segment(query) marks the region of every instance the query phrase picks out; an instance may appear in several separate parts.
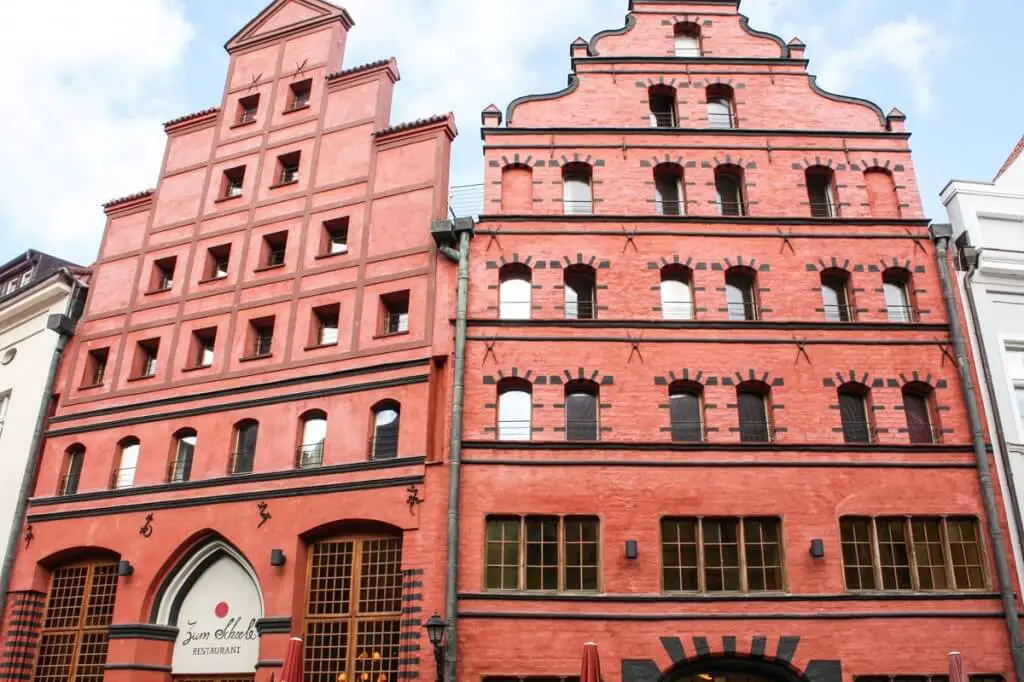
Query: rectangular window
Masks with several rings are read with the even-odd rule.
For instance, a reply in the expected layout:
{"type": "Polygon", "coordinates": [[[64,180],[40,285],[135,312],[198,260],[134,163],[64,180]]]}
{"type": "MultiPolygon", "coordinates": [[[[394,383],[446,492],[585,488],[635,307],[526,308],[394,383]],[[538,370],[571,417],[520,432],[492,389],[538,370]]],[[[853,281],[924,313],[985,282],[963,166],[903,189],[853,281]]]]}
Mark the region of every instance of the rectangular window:
{"type": "Polygon", "coordinates": [[[173,285],[175,269],[176,269],[176,256],[172,256],[154,261],[150,290],[152,292],[158,292],[170,290],[173,285]]]}
{"type": "Polygon", "coordinates": [[[204,274],[204,281],[222,279],[228,277],[231,249],[231,244],[215,246],[208,249],[206,267],[204,274]]]}
{"type": "Polygon", "coordinates": [[[134,370],[134,378],[147,378],[155,376],[157,369],[157,361],[160,343],[160,338],[139,341],[137,345],[136,356],[134,370]]]}
{"type": "Polygon", "coordinates": [[[214,361],[217,329],[215,326],[210,328],[200,329],[193,332],[193,350],[192,357],[193,363],[192,367],[197,368],[206,368],[212,366],[214,361]]]}
{"type": "Polygon", "coordinates": [[[887,590],[948,591],[980,590],[986,588],[986,577],[977,520],[972,518],[913,517],[864,518],[847,517],[840,521],[844,569],[848,590],[887,590]]]}
{"type": "Polygon", "coordinates": [[[249,349],[251,358],[259,358],[271,356],[273,342],[275,318],[272,316],[254,319],[250,321],[250,330],[249,349]]]}
{"type": "Polygon", "coordinates": [[[313,345],[322,346],[334,345],[338,343],[338,335],[340,311],[340,303],[317,307],[313,309],[313,345]]]}
{"type": "Polygon", "coordinates": [[[294,111],[309,106],[312,88],[312,79],[307,79],[302,81],[294,83],[290,85],[289,101],[287,111],[294,111]]]}
{"type": "Polygon", "coordinates": [[[109,354],[109,348],[97,348],[89,351],[83,383],[83,387],[98,386],[104,384],[109,354]]]}
{"type": "Polygon", "coordinates": [[[385,295],[381,297],[382,307],[382,321],[381,334],[385,336],[409,332],[409,291],[404,291],[385,295]]]}
{"type": "Polygon", "coordinates": [[[2,436],[9,408],[11,394],[9,391],[0,395],[0,436],[2,436]]]}
{"type": "Polygon", "coordinates": [[[243,190],[243,186],[246,168],[243,166],[238,166],[224,171],[223,175],[221,197],[226,199],[241,196],[243,190]]]}
{"type": "Polygon", "coordinates": [[[61,480],[59,494],[64,496],[76,494],[78,490],[84,458],[84,449],[77,447],[72,449],[67,453],[64,474],[61,480]]]}
{"type": "Polygon", "coordinates": [[[294,183],[299,181],[299,173],[301,153],[296,151],[278,157],[278,170],[277,185],[285,185],[294,183]]]}
{"type": "Polygon", "coordinates": [[[285,265],[288,237],[288,231],[283,231],[275,233],[268,234],[263,237],[263,244],[261,262],[263,268],[271,268],[285,265]]]}
{"type": "Polygon", "coordinates": [[[242,125],[255,122],[257,117],[258,109],[260,98],[260,94],[255,94],[239,99],[238,115],[236,125],[242,125]]]}
{"type": "Polygon", "coordinates": [[[1016,402],[1018,413],[1023,420],[1024,418],[1024,386],[1015,386],[1015,392],[1016,402]]]}
{"type": "Polygon", "coordinates": [[[661,523],[662,539],[663,587],[666,592],[755,592],[784,590],[784,583],[780,519],[773,518],[666,518],[661,523]]]}
{"type": "Polygon", "coordinates": [[[348,242],[349,218],[345,217],[326,221],[324,221],[320,255],[325,256],[347,253],[349,249],[348,242]]]}
{"type": "Polygon", "coordinates": [[[593,517],[526,516],[522,517],[488,517],[486,524],[485,588],[489,590],[524,591],[597,591],[599,587],[599,520],[593,517]]]}

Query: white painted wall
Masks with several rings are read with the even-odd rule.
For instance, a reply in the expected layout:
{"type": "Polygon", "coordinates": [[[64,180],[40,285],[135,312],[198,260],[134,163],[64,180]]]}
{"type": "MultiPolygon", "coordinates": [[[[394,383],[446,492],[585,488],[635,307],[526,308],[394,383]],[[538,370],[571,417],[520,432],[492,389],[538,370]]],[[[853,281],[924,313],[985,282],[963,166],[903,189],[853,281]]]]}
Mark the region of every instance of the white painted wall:
{"type": "MultiPolygon", "coordinates": [[[[35,286],[0,306],[0,359],[12,348],[16,354],[10,364],[0,364],[0,395],[10,392],[10,400],[3,429],[0,433],[0,563],[4,558],[9,534],[13,525],[21,522],[14,516],[40,407],[50,389],[46,385],[53,352],[59,338],[57,333],[45,328],[50,314],[66,314],[72,287],[56,276],[46,283],[35,286]]],[[[57,491],[43,491],[51,495],[57,491]]]]}
{"type": "MultiPolygon", "coordinates": [[[[959,272],[959,282],[970,329],[972,350],[979,368],[986,359],[991,382],[980,376],[990,433],[997,452],[996,458],[1004,500],[1010,505],[1009,485],[1014,484],[1019,506],[1024,500],[1024,417],[1018,408],[1014,384],[1024,387],[1024,156],[993,183],[954,181],[941,193],[956,239],[966,232],[972,246],[978,250],[978,265],[971,272],[959,272]],[[1006,442],[1009,471],[1003,465],[995,434],[1001,428],[1006,442]]],[[[1012,532],[1013,547],[1021,582],[1024,589],[1024,564],[1021,551],[1022,539],[1012,532]]],[[[1024,507],[1016,511],[1024,517],[1024,507]]]]}

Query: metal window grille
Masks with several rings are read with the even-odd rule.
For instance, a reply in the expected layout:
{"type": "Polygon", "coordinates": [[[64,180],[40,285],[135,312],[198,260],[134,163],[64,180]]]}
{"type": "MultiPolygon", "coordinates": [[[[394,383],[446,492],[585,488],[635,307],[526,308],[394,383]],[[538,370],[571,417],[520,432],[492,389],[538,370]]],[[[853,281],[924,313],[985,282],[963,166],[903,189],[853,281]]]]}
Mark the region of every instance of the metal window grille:
{"type": "Polygon", "coordinates": [[[887,311],[889,322],[908,324],[919,322],[919,315],[915,308],[911,306],[897,305],[887,305],[887,311]]]}
{"type": "Polygon", "coordinates": [[[322,441],[317,443],[300,446],[297,451],[296,458],[296,468],[308,468],[321,466],[323,464],[324,444],[322,441]]]}
{"type": "Polygon", "coordinates": [[[595,300],[578,300],[574,301],[565,301],[565,313],[566,319],[579,319],[583,320],[592,319],[597,319],[597,304],[595,300]]]}
{"type": "Polygon", "coordinates": [[[781,544],[781,524],[777,518],[680,518],[662,520],[663,586],[666,592],[752,592],[784,590],[784,575],[781,544]]]}
{"type": "Polygon", "coordinates": [[[599,587],[599,520],[591,517],[560,517],[526,516],[522,517],[489,517],[486,524],[485,585],[487,590],[522,591],[597,591],[599,587]]]}
{"type": "Polygon", "coordinates": [[[334,682],[345,679],[372,682],[398,682],[400,624],[402,604],[401,538],[367,537],[363,538],[336,538],[316,543],[311,549],[307,577],[307,600],[304,651],[304,679],[308,682],[334,682]]]}
{"type": "Polygon", "coordinates": [[[35,682],[103,682],[107,654],[107,646],[117,587],[117,565],[97,563],[57,568],[53,572],[44,618],[34,676],[35,682]]]}

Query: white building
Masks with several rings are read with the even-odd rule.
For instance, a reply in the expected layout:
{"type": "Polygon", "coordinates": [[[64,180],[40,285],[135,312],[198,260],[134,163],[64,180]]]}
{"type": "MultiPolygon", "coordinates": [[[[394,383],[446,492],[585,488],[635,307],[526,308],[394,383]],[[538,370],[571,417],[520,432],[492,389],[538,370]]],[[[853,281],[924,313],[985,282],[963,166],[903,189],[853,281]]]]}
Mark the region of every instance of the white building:
{"type": "Polygon", "coordinates": [[[1024,539],[1022,524],[1024,493],[1024,142],[1023,138],[992,182],[951,181],[941,193],[956,239],[958,280],[976,364],[985,376],[979,377],[987,414],[989,433],[995,449],[1003,497],[1014,526],[1012,536],[1020,576],[1022,566],[1021,544],[1024,539]]]}
{"type": "Polygon", "coordinates": [[[60,353],[82,308],[88,282],[89,270],[37,251],[31,250],[0,267],[0,473],[0,595],[6,592],[9,553],[20,531],[19,506],[25,477],[34,475],[30,462],[48,410],[52,378],[56,373],[60,353]]]}

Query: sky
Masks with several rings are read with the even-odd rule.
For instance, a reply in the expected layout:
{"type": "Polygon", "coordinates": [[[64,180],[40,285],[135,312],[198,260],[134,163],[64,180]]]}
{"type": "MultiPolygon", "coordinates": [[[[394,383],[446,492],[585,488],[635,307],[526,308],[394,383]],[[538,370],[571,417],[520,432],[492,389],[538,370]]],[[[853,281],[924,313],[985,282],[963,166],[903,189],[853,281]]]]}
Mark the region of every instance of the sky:
{"type": "MultiPolygon", "coordinates": [[[[165,143],[163,121],[219,104],[228,63],[223,44],[270,0],[49,0],[45,3],[6,3],[0,23],[0,62],[8,66],[0,105],[0,263],[32,247],[87,265],[94,260],[104,225],[101,203],[154,186],[165,143]]],[[[949,179],[990,180],[1024,132],[1024,43],[1018,30],[1024,20],[1024,3],[1019,0],[742,0],[741,9],[753,28],[803,40],[818,83],[827,90],[870,99],[887,111],[896,106],[907,114],[916,167],[928,216],[940,222],[947,218],[937,195],[949,179]]],[[[453,157],[452,185],[481,182],[480,113],[491,102],[502,108],[519,95],[553,91],[564,87],[569,69],[568,45],[577,37],[623,26],[628,0],[337,0],[355,19],[345,58],[346,67],[395,55],[402,73],[391,118],[395,123],[453,110],[460,130],[453,157]]]]}

